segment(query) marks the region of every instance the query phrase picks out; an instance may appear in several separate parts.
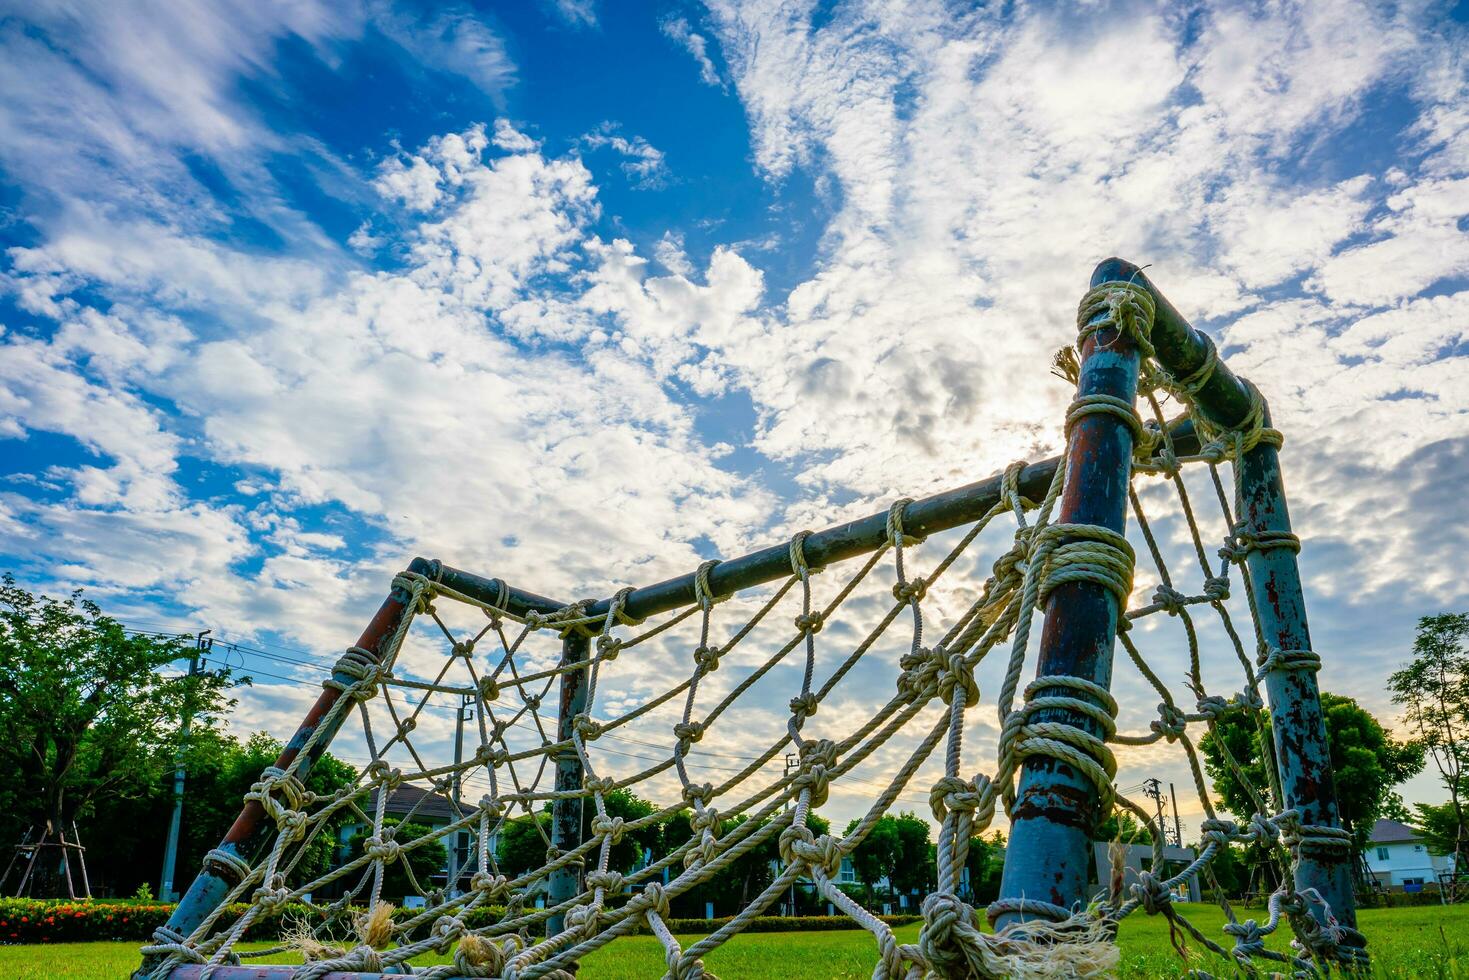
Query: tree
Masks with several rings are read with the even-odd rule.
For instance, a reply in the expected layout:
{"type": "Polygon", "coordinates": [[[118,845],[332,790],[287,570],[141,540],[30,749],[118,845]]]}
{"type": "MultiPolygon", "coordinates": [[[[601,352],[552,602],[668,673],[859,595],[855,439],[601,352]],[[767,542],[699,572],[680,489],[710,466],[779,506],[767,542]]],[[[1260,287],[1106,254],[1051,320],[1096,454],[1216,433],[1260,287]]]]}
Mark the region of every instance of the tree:
{"type": "MultiPolygon", "coordinates": [[[[385,866],[381,896],[385,900],[399,902],[405,897],[431,889],[431,876],[445,871],[447,860],[447,851],[441,839],[402,852],[397,860],[385,866]],[[409,868],[419,887],[415,889],[408,873],[409,868]]],[[[395,827],[394,838],[402,845],[433,832],[432,827],[411,822],[403,823],[393,818],[384,818],[384,829],[395,827]]],[[[372,833],[371,828],[364,828],[352,835],[348,842],[349,860],[355,860],[363,855],[367,839],[372,833]]]]}
{"type": "Polygon", "coordinates": [[[516,876],[546,864],[546,853],[551,832],[551,815],[547,810],[517,817],[505,821],[499,833],[496,859],[502,874],[516,876]]]}
{"type": "MultiPolygon", "coordinates": [[[[1372,715],[1351,698],[1324,692],[1320,693],[1331,765],[1335,776],[1338,810],[1343,828],[1353,833],[1358,851],[1364,847],[1377,818],[1395,806],[1392,788],[1415,774],[1423,767],[1423,751],[1418,742],[1397,742],[1372,715]]],[[[1269,801],[1269,781],[1261,739],[1271,738],[1268,718],[1258,729],[1252,717],[1241,708],[1224,714],[1214,729],[1200,740],[1206,767],[1224,807],[1241,819],[1255,812],[1248,790],[1227,763],[1224,752],[1226,745],[1251,784],[1271,808],[1278,808],[1280,803],[1269,801]]]]}
{"type": "MultiPolygon", "coordinates": [[[[627,873],[636,866],[644,854],[651,854],[662,840],[661,828],[656,824],[625,833],[620,841],[612,846],[609,857],[609,870],[627,873]]],[[[653,814],[657,809],[652,803],[637,796],[624,787],[604,793],[604,804],[609,817],[622,819],[628,823],[653,814]]],[[[590,839],[592,835],[591,826],[597,812],[594,801],[584,800],[582,806],[582,840],[590,839]]],[[[598,858],[595,851],[588,857],[589,867],[593,866],[598,858]]]]}
{"type": "Polygon", "coordinates": [[[7,573],[0,581],[0,732],[0,758],[15,792],[9,801],[20,818],[55,833],[67,830],[101,796],[126,799],[151,795],[161,774],[173,768],[183,714],[192,712],[195,733],[217,727],[221,714],[234,704],[223,693],[234,683],[228,672],[166,674],[161,671],[187,654],[183,639],[131,634],[77,591],[64,601],[30,594],[7,573]]]}
{"type": "MultiPolygon", "coordinates": [[[[206,852],[218,844],[240,811],[246,793],[265,767],[272,765],[282,749],[280,742],[259,731],[244,741],[218,729],[193,730],[183,760],[187,772],[175,883],[181,890],[189,885],[191,870],[199,868],[206,852]]],[[[142,883],[156,883],[173,803],[173,770],[171,765],[158,774],[152,791],[130,799],[106,795],[96,798],[79,820],[87,851],[89,874],[105,881],[112,894],[130,894],[142,883]]],[[[351,819],[350,811],[342,810],[312,839],[292,876],[293,883],[305,882],[329,869],[340,827],[351,819]]],[[[354,781],[355,769],[326,752],[313,766],[304,784],[309,790],[326,796],[354,781]]]]}
{"type": "MultiPolygon", "coordinates": [[[[869,902],[878,881],[889,876],[897,861],[900,853],[901,843],[897,822],[893,817],[886,815],[878,820],[852,852],[852,858],[854,874],[863,885],[869,902]]],[[[852,820],[844,832],[850,836],[860,821],[852,820]]]]}
{"type": "Polygon", "coordinates": [[[970,893],[969,900],[973,903],[988,903],[998,897],[1000,881],[1003,871],[1005,839],[1001,832],[995,830],[988,838],[976,836],[971,838],[966,863],[969,873],[970,893]]]}
{"type": "Polygon", "coordinates": [[[891,885],[902,895],[926,894],[936,886],[937,875],[935,849],[930,840],[930,824],[912,813],[906,811],[899,814],[894,820],[898,841],[896,859],[888,875],[891,885]]]}
{"type": "Polygon", "coordinates": [[[1417,736],[1438,769],[1449,793],[1448,805],[1454,817],[1453,851],[1458,869],[1469,867],[1469,816],[1466,812],[1466,796],[1469,792],[1469,646],[1469,613],[1428,616],[1418,620],[1412,659],[1389,677],[1388,684],[1394,703],[1404,706],[1403,721],[1417,736]]]}

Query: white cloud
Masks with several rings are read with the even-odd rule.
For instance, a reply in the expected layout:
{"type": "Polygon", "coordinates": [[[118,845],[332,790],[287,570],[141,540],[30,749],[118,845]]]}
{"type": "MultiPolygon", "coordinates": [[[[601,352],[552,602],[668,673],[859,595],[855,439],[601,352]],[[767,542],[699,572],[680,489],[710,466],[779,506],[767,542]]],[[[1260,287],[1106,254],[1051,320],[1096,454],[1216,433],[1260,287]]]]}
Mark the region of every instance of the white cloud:
{"type": "Polygon", "coordinates": [[[574,27],[592,27],[597,25],[596,5],[594,0],[552,0],[552,7],[563,20],[574,27]]]}
{"type": "Polygon", "coordinates": [[[704,36],[694,31],[686,19],[682,17],[670,17],[661,22],[662,32],[669,38],[677,43],[694,58],[699,67],[701,81],[705,84],[725,90],[727,86],[710,57],[708,53],[708,41],[704,36]]]}
{"type": "Polygon", "coordinates": [[[600,129],[583,135],[580,141],[584,146],[593,149],[609,148],[624,158],[619,166],[637,188],[644,189],[656,189],[662,187],[667,181],[669,173],[664,154],[641,136],[634,136],[630,139],[615,133],[616,125],[605,122],[600,129]]]}

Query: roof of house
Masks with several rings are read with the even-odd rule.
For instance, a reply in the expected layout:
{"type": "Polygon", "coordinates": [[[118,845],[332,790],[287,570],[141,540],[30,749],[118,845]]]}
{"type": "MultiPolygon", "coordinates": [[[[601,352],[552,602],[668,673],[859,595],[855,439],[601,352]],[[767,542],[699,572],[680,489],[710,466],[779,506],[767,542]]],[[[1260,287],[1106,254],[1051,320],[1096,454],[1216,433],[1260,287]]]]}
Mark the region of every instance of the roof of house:
{"type": "MultiPolygon", "coordinates": [[[[402,818],[412,811],[412,822],[448,822],[456,818],[450,799],[442,794],[432,793],[421,787],[406,783],[399,785],[387,799],[386,814],[402,818]]],[[[374,790],[368,799],[364,809],[370,816],[376,809],[379,790],[374,790]]],[[[463,801],[459,810],[466,815],[477,808],[463,801]]]]}
{"type": "Polygon", "coordinates": [[[1383,818],[1376,821],[1369,839],[1373,844],[1413,843],[1421,840],[1421,835],[1414,829],[1398,821],[1383,818]]]}

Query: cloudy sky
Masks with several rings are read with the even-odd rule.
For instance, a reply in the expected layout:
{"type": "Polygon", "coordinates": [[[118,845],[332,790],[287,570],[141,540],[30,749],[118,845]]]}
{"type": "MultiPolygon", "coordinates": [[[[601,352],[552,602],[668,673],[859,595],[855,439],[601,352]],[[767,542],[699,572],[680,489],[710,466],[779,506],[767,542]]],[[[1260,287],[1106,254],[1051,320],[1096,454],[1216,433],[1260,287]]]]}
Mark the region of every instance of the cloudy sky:
{"type": "MultiPolygon", "coordinates": [[[[78,587],[139,628],[216,630],[258,682],[242,696],[239,726],[290,729],[326,662],[353,639],[394,572],[419,553],[568,599],[653,580],[995,471],[1011,459],[1055,453],[1068,391],[1046,372],[1049,353],[1074,335],[1073,312],[1095,261],[1114,253],[1134,259],[1268,396],[1288,440],[1285,463],[1325,686],[1390,717],[1381,680],[1407,651],[1418,615],[1469,607],[1461,557],[1469,547],[1469,101],[1464,3],[1042,4],[711,2],[446,4],[165,0],[0,4],[0,566],[53,594],[78,587]]],[[[895,667],[872,674],[871,704],[886,699],[895,667]]],[[[1409,786],[1410,799],[1443,795],[1427,776],[1409,786]]]]}

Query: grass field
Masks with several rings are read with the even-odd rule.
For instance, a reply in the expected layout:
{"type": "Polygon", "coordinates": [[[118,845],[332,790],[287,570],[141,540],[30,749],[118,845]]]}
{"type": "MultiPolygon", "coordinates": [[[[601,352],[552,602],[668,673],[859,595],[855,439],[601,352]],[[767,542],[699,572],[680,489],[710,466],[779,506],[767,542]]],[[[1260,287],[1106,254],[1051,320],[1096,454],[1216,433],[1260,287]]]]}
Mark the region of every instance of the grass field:
{"type": "MultiPolygon", "coordinates": [[[[1362,911],[1359,922],[1370,942],[1377,977],[1469,979],[1469,905],[1453,908],[1423,907],[1362,911]]],[[[812,980],[869,976],[877,958],[873,940],[863,931],[755,934],[739,937],[707,958],[706,965],[725,980],[752,978],[786,978],[812,980]]],[[[125,943],[88,943],[47,946],[0,947],[0,979],[122,980],[138,963],[135,947],[125,943]]],[[[1125,922],[1119,940],[1122,952],[1121,978],[1176,978],[1187,968],[1170,946],[1166,921],[1138,915],[1125,922]]],[[[653,937],[641,936],[619,940],[585,960],[578,976],[591,980],[657,977],[663,973],[662,949],[653,937]]],[[[1211,935],[1217,935],[1223,915],[1213,906],[1181,906],[1185,913],[1211,935]]],[[[1228,964],[1203,953],[1187,965],[1230,976],[1228,964]]],[[[901,941],[916,941],[918,924],[898,929],[901,941]]],[[[1284,949],[1289,939],[1276,938],[1272,948],[1284,949]]],[[[682,937],[685,946],[699,937],[682,937]]]]}

